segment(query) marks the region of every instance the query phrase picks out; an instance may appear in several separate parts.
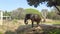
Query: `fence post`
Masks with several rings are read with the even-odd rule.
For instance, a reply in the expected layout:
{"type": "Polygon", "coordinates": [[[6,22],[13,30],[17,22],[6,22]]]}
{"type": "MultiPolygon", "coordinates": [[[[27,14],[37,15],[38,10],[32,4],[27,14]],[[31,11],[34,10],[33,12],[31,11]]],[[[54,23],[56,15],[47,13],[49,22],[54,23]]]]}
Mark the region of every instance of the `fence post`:
{"type": "Polygon", "coordinates": [[[3,13],[4,12],[0,11],[0,25],[3,25],[3,13]]]}

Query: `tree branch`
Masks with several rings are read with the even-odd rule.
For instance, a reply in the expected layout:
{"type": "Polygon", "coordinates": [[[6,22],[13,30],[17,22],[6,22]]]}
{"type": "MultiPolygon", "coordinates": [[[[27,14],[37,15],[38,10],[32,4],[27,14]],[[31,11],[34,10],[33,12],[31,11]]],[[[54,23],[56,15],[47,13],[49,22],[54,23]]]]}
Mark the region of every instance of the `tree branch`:
{"type": "Polygon", "coordinates": [[[54,7],[60,12],[59,8],[56,6],[54,7]]]}
{"type": "Polygon", "coordinates": [[[54,6],[58,11],[58,13],[56,14],[60,15],[60,11],[58,7],[55,5],[54,6]]]}

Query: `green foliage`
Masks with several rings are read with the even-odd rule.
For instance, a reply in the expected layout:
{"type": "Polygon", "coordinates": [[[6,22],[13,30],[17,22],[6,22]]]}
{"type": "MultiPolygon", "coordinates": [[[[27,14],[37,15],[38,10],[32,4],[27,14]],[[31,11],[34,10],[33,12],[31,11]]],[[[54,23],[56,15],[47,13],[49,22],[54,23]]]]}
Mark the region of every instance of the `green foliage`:
{"type": "Polygon", "coordinates": [[[11,15],[12,19],[23,19],[24,17],[24,9],[22,8],[18,8],[15,10],[13,10],[11,15]]]}
{"type": "Polygon", "coordinates": [[[59,13],[56,13],[60,15],[60,12],[60,11],[58,7],[56,6],[60,6],[60,0],[27,0],[28,4],[31,6],[37,7],[42,4],[44,3],[42,2],[47,3],[47,5],[46,3],[47,7],[51,7],[54,6],[59,12],[59,13]],[[40,5],[40,3],[41,3],[41,4],[40,5]]]}
{"type": "Polygon", "coordinates": [[[47,16],[49,19],[60,20],[60,16],[55,13],[57,12],[52,11],[50,12],[49,12],[47,16]]]}
{"type": "Polygon", "coordinates": [[[4,14],[2,15],[7,16],[11,16],[11,12],[6,11],[2,13],[4,14]]]}
{"type": "Polygon", "coordinates": [[[35,9],[29,8],[30,9],[25,9],[25,14],[37,14],[41,16],[41,12],[39,12],[39,11],[35,9]]]}
{"type": "Polygon", "coordinates": [[[28,4],[31,6],[37,7],[40,3],[44,2],[46,0],[27,0],[28,4]]]}
{"type": "Polygon", "coordinates": [[[60,29],[54,29],[50,31],[49,30],[49,34],[60,34],[60,29]]]}
{"type": "Polygon", "coordinates": [[[11,15],[13,19],[24,19],[25,15],[28,14],[37,14],[41,16],[41,12],[38,11],[38,10],[30,8],[29,9],[25,9],[25,10],[21,8],[19,8],[17,9],[13,11],[12,10],[12,15],[11,15]]]}
{"type": "Polygon", "coordinates": [[[0,34],[2,34],[2,32],[0,32],[0,34]]]}
{"type": "Polygon", "coordinates": [[[51,7],[52,6],[56,6],[54,5],[59,6],[60,6],[60,0],[56,1],[58,0],[27,0],[27,1],[30,6],[34,6],[35,7],[39,6],[40,3],[47,2],[47,6],[51,7]]]}

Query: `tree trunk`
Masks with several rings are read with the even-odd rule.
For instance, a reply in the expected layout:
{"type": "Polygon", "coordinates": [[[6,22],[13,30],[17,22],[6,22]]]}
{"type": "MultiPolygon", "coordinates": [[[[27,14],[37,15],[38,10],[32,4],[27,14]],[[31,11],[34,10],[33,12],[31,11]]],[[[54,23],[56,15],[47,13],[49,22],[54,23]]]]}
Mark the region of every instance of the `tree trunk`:
{"type": "Polygon", "coordinates": [[[46,22],[46,18],[44,18],[43,22],[46,22]]]}

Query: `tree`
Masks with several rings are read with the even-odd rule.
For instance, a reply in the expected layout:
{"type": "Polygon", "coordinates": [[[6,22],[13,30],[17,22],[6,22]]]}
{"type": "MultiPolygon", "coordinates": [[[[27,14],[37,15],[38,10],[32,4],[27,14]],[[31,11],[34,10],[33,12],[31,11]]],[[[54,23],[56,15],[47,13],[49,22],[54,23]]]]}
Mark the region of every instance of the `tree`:
{"type": "Polygon", "coordinates": [[[3,12],[3,16],[11,16],[11,12],[5,11],[3,12]]]}
{"type": "Polygon", "coordinates": [[[58,7],[56,6],[60,6],[60,0],[27,0],[27,1],[30,6],[34,6],[35,7],[39,6],[40,2],[42,5],[43,2],[47,2],[47,7],[51,7],[54,6],[58,11],[57,15],[58,13],[60,16],[60,11],[58,7]]]}
{"type": "Polygon", "coordinates": [[[44,17],[44,23],[46,21],[47,13],[48,15],[48,10],[46,9],[42,9],[41,13],[42,12],[43,19],[44,17]]]}
{"type": "Polygon", "coordinates": [[[60,15],[58,15],[56,14],[57,10],[55,9],[53,9],[49,12],[48,13],[47,18],[49,19],[60,20],[60,15]]]}
{"type": "Polygon", "coordinates": [[[20,19],[24,17],[22,17],[23,15],[24,9],[22,8],[17,8],[17,9],[12,11],[11,17],[14,19],[20,19]]]}
{"type": "Polygon", "coordinates": [[[38,11],[38,10],[30,8],[26,9],[25,10],[25,14],[37,14],[41,16],[41,12],[38,11]]]}

